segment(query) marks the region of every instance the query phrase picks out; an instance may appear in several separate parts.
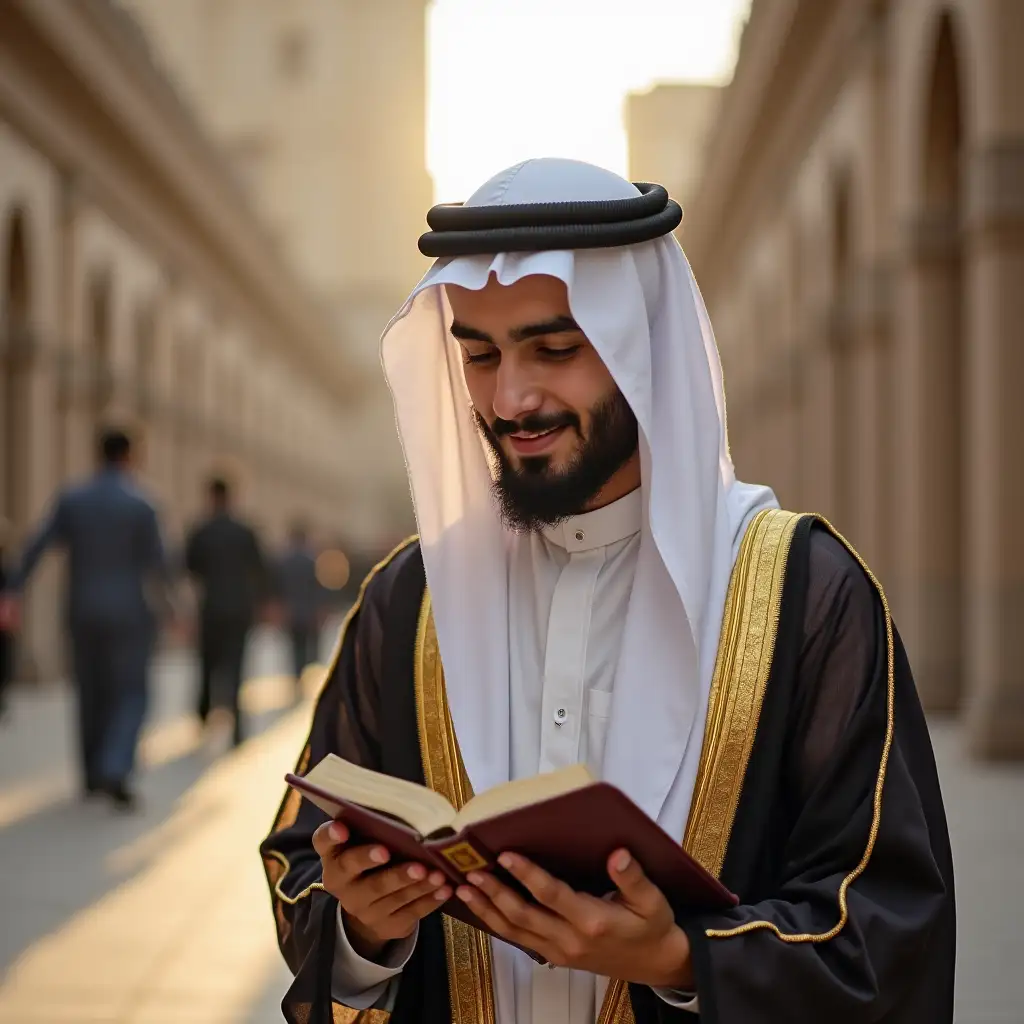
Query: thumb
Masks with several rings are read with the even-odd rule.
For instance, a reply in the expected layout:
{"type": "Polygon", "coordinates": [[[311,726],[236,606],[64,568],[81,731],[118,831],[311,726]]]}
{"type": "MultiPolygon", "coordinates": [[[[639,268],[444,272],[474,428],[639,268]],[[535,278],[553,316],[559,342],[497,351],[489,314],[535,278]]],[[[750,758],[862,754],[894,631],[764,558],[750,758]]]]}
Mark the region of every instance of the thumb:
{"type": "Polygon", "coordinates": [[[659,910],[665,898],[661,892],[647,877],[639,864],[626,849],[621,849],[614,852],[609,858],[608,865],[609,875],[621,894],[622,902],[633,911],[643,917],[651,917],[659,910]]]}

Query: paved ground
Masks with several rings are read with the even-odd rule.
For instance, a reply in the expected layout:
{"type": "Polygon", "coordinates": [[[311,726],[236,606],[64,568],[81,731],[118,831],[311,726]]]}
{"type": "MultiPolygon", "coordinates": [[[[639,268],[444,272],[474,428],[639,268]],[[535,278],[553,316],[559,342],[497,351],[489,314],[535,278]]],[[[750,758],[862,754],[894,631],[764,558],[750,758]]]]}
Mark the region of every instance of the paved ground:
{"type": "MultiPolygon", "coordinates": [[[[246,701],[260,734],[238,751],[222,756],[204,747],[187,711],[194,671],[188,656],[168,656],[160,661],[157,708],[145,744],[144,812],[130,819],[77,800],[69,749],[69,706],[62,688],[17,693],[13,715],[0,726],[0,1024],[267,1024],[281,1020],[278,1005],[287,978],[275,947],[262,872],[255,851],[272,818],[281,792],[281,775],[288,770],[303,739],[309,703],[292,708],[283,646],[269,633],[253,645],[246,701]]],[[[936,722],[933,729],[957,860],[960,941],[957,1024],[1024,1024],[1018,928],[1024,907],[1019,880],[1024,858],[1024,767],[975,766],[962,758],[955,726],[936,722]]]]}

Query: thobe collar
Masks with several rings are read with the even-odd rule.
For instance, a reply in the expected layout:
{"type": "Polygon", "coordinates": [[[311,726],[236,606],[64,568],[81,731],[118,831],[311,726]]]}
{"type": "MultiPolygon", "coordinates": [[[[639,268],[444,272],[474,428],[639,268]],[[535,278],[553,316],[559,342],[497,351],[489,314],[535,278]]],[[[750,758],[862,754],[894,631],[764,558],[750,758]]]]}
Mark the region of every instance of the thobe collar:
{"type": "Polygon", "coordinates": [[[624,540],[640,532],[643,512],[641,487],[637,487],[626,495],[604,506],[566,519],[555,525],[544,527],[542,533],[546,540],[571,554],[591,550],[624,540]]]}

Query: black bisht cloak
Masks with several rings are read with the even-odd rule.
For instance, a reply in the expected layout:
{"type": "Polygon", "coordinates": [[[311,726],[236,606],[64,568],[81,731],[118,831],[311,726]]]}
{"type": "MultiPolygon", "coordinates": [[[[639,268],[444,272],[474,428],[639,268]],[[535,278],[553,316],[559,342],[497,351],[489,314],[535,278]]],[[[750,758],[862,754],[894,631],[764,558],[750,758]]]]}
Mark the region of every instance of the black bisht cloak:
{"type": "MultiPolygon", "coordinates": [[[[710,1024],[947,1024],[952,1020],[955,934],[952,858],[930,738],[906,657],[879,588],[855,554],[820,519],[794,516],[789,546],[775,574],[778,620],[743,772],[734,788],[732,825],[720,839],[720,878],[742,901],[733,911],[680,920],[691,941],[701,1021],[710,1024]]],[[[386,773],[424,784],[413,675],[425,582],[419,546],[413,540],[372,572],[344,630],[297,767],[300,773],[330,752],[386,773]]],[[[284,1017],[295,1024],[389,1020],[384,1010],[355,1011],[332,1003],[330,985],[338,904],[320,887],[321,867],[310,837],[325,815],[290,791],[262,848],[281,949],[296,978],[283,1001],[284,1017]]],[[[395,1024],[453,1022],[442,914],[423,920],[415,953],[401,976],[390,1020],[395,1024]]],[[[648,988],[619,986],[620,1004],[600,1021],[689,1022],[699,1018],[666,1005],[648,988]]]]}

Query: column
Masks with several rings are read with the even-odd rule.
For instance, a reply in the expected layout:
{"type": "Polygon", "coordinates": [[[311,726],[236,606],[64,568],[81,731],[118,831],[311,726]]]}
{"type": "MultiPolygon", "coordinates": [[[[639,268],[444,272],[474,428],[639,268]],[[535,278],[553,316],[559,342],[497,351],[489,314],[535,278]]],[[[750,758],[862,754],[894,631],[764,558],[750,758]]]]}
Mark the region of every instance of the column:
{"type": "Polygon", "coordinates": [[[879,263],[863,269],[858,280],[853,313],[853,338],[848,365],[850,375],[851,407],[848,411],[850,438],[850,465],[843,470],[849,474],[848,499],[849,539],[880,578],[884,575],[886,539],[889,530],[884,511],[888,504],[885,451],[891,443],[886,398],[886,386],[890,304],[888,300],[889,267],[879,263]]]}
{"type": "Polygon", "coordinates": [[[910,226],[899,294],[899,334],[894,352],[897,393],[893,407],[895,452],[892,602],[923,701],[928,709],[949,710],[958,704],[961,675],[961,637],[962,519],[960,512],[960,346],[959,249],[956,225],[944,216],[920,214],[910,226]]]}
{"type": "Polygon", "coordinates": [[[805,484],[805,508],[831,519],[835,516],[835,496],[836,490],[834,453],[835,449],[834,430],[835,407],[834,328],[830,311],[820,309],[814,317],[809,344],[805,347],[802,358],[803,401],[802,406],[802,473],[805,484]]]}
{"type": "Polygon", "coordinates": [[[968,379],[970,383],[967,425],[967,639],[966,662],[969,687],[966,697],[966,725],[972,751],[990,757],[1024,756],[1024,665],[1020,653],[1020,637],[1024,616],[1024,531],[1020,525],[1024,502],[1024,401],[1019,390],[1024,379],[1024,348],[1020,326],[1024,323],[1024,137],[991,145],[973,155],[970,165],[967,258],[968,379]]]}

